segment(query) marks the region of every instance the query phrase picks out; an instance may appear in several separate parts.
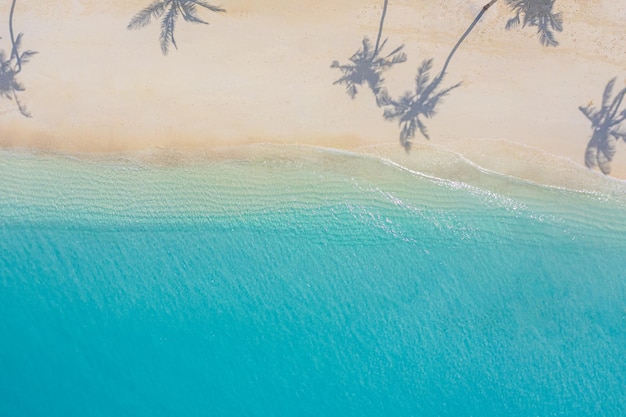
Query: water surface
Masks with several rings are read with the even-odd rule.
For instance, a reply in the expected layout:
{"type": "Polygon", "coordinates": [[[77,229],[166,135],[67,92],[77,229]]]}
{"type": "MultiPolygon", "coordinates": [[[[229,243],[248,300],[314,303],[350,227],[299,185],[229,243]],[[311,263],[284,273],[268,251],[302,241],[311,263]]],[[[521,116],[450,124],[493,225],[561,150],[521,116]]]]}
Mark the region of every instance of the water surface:
{"type": "Polygon", "coordinates": [[[0,154],[0,329],[0,415],[163,416],[471,416],[624,415],[626,411],[626,267],[626,205],[619,181],[594,193],[544,186],[466,167],[467,174],[438,179],[379,158],[311,148],[255,147],[212,160],[178,161],[160,157],[158,162],[129,158],[77,158],[6,151],[0,154]]]}

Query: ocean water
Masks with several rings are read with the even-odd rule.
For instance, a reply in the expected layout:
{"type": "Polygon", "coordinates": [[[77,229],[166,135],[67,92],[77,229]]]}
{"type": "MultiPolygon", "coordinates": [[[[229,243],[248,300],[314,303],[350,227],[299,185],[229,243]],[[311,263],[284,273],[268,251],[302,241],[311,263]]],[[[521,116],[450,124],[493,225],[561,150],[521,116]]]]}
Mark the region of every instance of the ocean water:
{"type": "Polygon", "coordinates": [[[597,193],[547,186],[469,167],[455,168],[447,179],[425,174],[382,158],[311,148],[260,146],[213,158],[181,161],[175,156],[85,158],[3,151],[0,160],[0,416],[626,416],[626,199],[624,182],[607,180],[597,193]]]}

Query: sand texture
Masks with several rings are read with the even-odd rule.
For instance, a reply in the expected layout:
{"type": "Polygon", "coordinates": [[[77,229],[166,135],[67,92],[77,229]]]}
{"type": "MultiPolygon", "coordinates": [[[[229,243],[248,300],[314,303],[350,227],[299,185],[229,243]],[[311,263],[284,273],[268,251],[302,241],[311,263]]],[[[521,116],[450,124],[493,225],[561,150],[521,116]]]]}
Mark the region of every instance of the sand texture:
{"type": "MultiPolygon", "coordinates": [[[[125,25],[150,1],[55,1],[16,4],[14,30],[24,33],[23,48],[39,51],[18,75],[26,90],[18,94],[34,117],[25,119],[12,101],[0,101],[0,146],[72,152],[117,152],[160,148],[201,149],[261,142],[308,144],[348,149],[380,144],[398,144],[399,124],[385,120],[370,91],[362,89],[353,101],[342,86],[332,84],[342,74],[329,66],[334,59],[344,63],[360,46],[363,35],[375,40],[383,1],[277,0],[222,0],[227,13],[199,12],[211,25],[195,25],[179,20],[175,34],[178,47],[164,57],[159,46],[160,21],[132,32],[125,25]]],[[[626,86],[626,32],[622,29],[626,13],[626,0],[558,0],[554,8],[563,15],[564,31],[556,34],[559,47],[542,47],[533,28],[504,29],[505,23],[512,15],[504,0],[500,0],[488,11],[457,52],[448,69],[446,84],[464,83],[442,102],[435,117],[426,121],[432,142],[497,167],[498,158],[508,161],[523,146],[583,164],[585,148],[592,132],[589,122],[577,108],[590,102],[600,105],[603,91],[609,80],[617,76],[616,91],[626,86]]],[[[404,43],[408,60],[383,74],[392,97],[414,88],[415,70],[424,59],[434,58],[434,71],[439,71],[449,51],[480,10],[486,0],[390,0],[384,30],[390,49],[404,43]]],[[[626,179],[626,144],[619,143],[611,176],[626,179]]],[[[5,51],[10,49],[8,26],[2,24],[0,44],[5,51]]],[[[3,5],[2,16],[8,16],[9,5],[3,5]]],[[[417,135],[415,144],[426,141],[417,135]]]]}

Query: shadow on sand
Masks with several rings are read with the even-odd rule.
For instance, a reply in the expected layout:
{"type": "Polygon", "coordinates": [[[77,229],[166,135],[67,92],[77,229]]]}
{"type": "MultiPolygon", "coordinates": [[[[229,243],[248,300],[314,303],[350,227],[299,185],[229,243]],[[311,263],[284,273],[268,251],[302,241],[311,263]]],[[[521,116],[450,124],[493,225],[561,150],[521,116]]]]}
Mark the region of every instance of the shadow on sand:
{"type": "Polygon", "coordinates": [[[620,125],[626,118],[626,109],[620,110],[626,91],[624,87],[611,101],[611,98],[616,80],[615,78],[608,82],[604,90],[601,109],[594,108],[590,102],[586,107],[580,106],[579,109],[590,121],[593,132],[586,149],[585,156],[585,165],[590,168],[597,167],[605,174],[609,174],[611,170],[610,164],[616,152],[616,144],[620,139],[626,142],[626,130],[620,125]]]}
{"type": "Polygon", "coordinates": [[[26,117],[32,117],[25,105],[21,103],[18,96],[18,92],[26,91],[24,87],[16,78],[21,71],[23,65],[27,63],[36,52],[28,50],[20,53],[23,34],[19,33],[16,38],[14,35],[13,24],[13,18],[16,2],[16,0],[13,0],[9,17],[9,28],[12,46],[11,52],[8,57],[4,50],[0,50],[0,96],[10,100],[14,100],[21,114],[26,117]]]}
{"type": "MultiPolygon", "coordinates": [[[[448,87],[440,88],[446,74],[447,68],[458,49],[484,15],[498,0],[492,0],[486,3],[453,47],[438,75],[431,79],[432,59],[425,60],[418,69],[415,81],[415,89],[407,92],[397,99],[391,97],[383,84],[382,73],[396,64],[406,62],[406,55],[401,51],[403,46],[398,47],[386,56],[381,56],[380,51],[385,42],[379,47],[383,26],[389,0],[385,0],[376,45],[373,49],[368,38],[364,38],[362,47],[350,58],[351,64],[341,65],[335,60],[330,68],[339,68],[344,75],[333,84],[345,84],[348,95],[353,99],[358,93],[357,87],[366,83],[375,95],[378,107],[384,107],[383,119],[390,121],[397,120],[400,127],[400,143],[408,152],[417,131],[428,140],[429,135],[423,119],[433,118],[442,99],[462,83],[458,83],[448,87]]],[[[539,37],[543,46],[557,46],[553,31],[562,31],[562,19],[560,13],[553,13],[553,7],[556,0],[505,0],[507,4],[516,15],[506,23],[506,30],[519,26],[537,27],[539,37]]]]}
{"type": "Polygon", "coordinates": [[[382,73],[392,68],[394,65],[405,62],[407,59],[406,53],[402,52],[404,45],[398,47],[386,55],[382,55],[381,52],[387,42],[386,38],[381,45],[381,40],[385,17],[387,12],[388,0],[384,0],[383,10],[380,22],[375,46],[373,48],[368,37],[364,37],[362,43],[362,47],[349,58],[350,64],[341,65],[338,60],[332,61],[331,68],[338,68],[344,75],[334,82],[333,85],[342,84],[346,85],[346,93],[354,100],[358,92],[358,87],[367,84],[375,96],[378,106],[382,105],[381,99],[386,94],[383,86],[384,80],[382,77],[382,73]]]}
{"type": "Polygon", "coordinates": [[[507,21],[505,28],[508,30],[517,27],[521,24],[522,27],[536,27],[540,42],[545,46],[556,46],[558,45],[553,32],[563,32],[563,23],[561,14],[552,12],[556,0],[506,0],[506,2],[516,15],[507,21]]]}
{"type": "Polygon", "coordinates": [[[201,24],[207,24],[209,23],[199,18],[197,12],[198,5],[213,12],[225,12],[226,10],[220,7],[212,5],[204,1],[198,0],[158,0],[139,12],[132,18],[127,27],[130,30],[140,29],[150,24],[153,18],[157,19],[163,17],[161,24],[160,44],[163,55],[168,55],[170,44],[177,48],[174,34],[176,22],[180,14],[186,22],[201,24]]]}

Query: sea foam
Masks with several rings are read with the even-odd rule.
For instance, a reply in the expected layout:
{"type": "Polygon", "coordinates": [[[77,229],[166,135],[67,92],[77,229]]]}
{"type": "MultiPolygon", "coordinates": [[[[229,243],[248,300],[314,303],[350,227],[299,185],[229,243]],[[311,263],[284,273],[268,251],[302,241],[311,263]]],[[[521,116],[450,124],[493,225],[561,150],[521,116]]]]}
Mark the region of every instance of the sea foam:
{"type": "Polygon", "coordinates": [[[98,415],[413,416],[623,415],[626,411],[624,346],[626,210],[618,181],[606,180],[607,188],[576,190],[489,171],[446,150],[415,148],[415,159],[377,149],[367,154],[298,146],[255,145],[194,157],[169,151],[95,158],[5,151],[0,155],[0,332],[4,343],[0,344],[0,415],[94,416],[98,415]]]}

